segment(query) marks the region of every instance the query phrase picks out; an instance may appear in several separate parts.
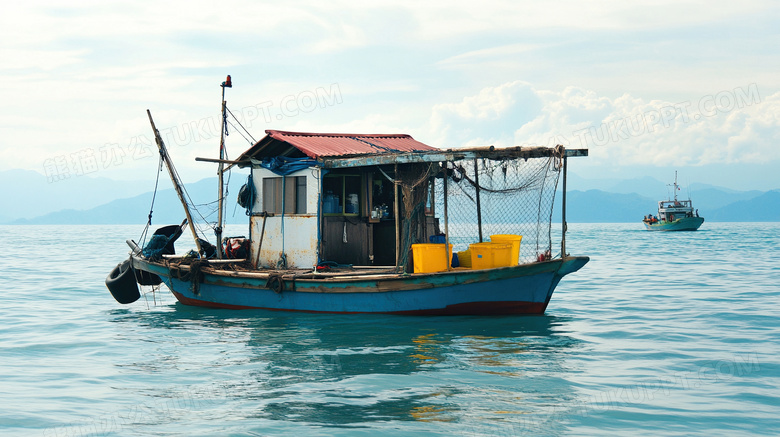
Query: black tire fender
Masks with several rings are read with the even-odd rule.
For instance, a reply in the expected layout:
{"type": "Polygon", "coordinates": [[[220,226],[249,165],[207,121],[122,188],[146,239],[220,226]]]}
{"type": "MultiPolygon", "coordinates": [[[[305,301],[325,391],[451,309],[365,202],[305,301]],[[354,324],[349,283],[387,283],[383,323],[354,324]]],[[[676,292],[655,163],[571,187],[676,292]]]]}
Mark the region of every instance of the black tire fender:
{"type": "Polygon", "coordinates": [[[140,298],[140,294],[130,259],[128,259],[116,266],[109,274],[105,282],[107,287],[116,301],[122,304],[127,304],[132,303],[140,298]]]}

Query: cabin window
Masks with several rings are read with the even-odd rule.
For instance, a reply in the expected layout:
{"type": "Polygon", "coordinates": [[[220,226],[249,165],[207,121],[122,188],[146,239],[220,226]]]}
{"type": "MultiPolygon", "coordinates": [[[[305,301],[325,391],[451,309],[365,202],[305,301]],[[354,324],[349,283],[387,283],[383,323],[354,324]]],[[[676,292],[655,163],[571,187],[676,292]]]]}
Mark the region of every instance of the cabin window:
{"type": "Polygon", "coordinates": [[[393,214],[393,207],[395,199],[394,191],[395,185],[382,176],[380,176],[373,180],[372,191],[371,195],[372,199],[372,208],[376,211],[377,219],[385,219],[392,218],[393,214]]]}
{"type": "Polygon", "coordinates": [[[323,181],[323,214],[357,216],[360,214],[361,188],[361,177],[358,175],[326,175],[323,181]]]}
{"type": "Polygon", "coordinates": [[[276,214],[306,214],[306,176],[296,176],[294,177],[283,177],[263,178],[263,211],[276,214]]]}

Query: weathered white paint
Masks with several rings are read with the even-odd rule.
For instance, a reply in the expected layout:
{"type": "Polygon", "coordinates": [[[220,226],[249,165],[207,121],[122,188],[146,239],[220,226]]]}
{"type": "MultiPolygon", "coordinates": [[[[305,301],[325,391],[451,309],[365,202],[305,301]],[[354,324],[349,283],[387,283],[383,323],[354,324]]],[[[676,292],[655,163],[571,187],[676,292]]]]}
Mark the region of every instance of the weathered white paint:
{"type": "MultiPolygon", "coordinates": [[[[251,260],[259,259],[258,266],[276,266],[283,252],[286,256],[288,268],[314,268],[318,261],[319,220],[318,219],[321,171],[317,166],[293,173],[287,176],[305,176],[307,188],[306,214],[298,214],[278,215],[266,218],[262,246],[258,259],[257,255],[263,224],[263,217],[253,215],[250,220],[251,254],[251,260]]],[[[254,168],[252,177],[257,195],[252,209],[254,213],[262,212],[263,199],[262,182],[263,178],[274,178],[279,176],[264,168],[254,168]]]]}
{"type": "MultiPolygon", "coordinates": [[[[286,254],[287,268],[313,268],[317,265],[318,243],[317,220],[316,216],[289,215],[284,217],[268,217],[266,222],[265,229],[258,266],[269,267],[275,267],[281,258],[282,253],[286,254]],[[284,229],[282,231],[282,220],[284,229]]],[[[256,256],[262,227],[262,217],[252,217],[252,233],[253,237],[252,256],[256,256]]]]}

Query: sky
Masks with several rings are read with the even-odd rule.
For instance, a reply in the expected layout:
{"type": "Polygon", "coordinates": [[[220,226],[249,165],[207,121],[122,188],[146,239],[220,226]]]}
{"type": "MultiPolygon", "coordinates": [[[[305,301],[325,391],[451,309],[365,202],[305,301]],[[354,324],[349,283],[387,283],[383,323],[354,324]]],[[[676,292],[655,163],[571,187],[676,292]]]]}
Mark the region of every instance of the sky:
{"type": "Polygon", "coordinates": [[[584,178],[654,178],[670,183],[676,169],[684,180],[742,190],[780,190],[780,4],[772,1],[657,1],[638,3],[622,1],[327,1],[115,2],[93,1],[45,2],[33,0],[6,4],[0,22],[0,171],[14,169],[37,170],[51,183],[74,178],[105,178],[152,182],[158,170],[156,151],[146,109],[150,111],[183,180],[194,181],[217,174],[215,164],[194,161],[196,157],[218,157],[222,83],[230,73],[234,87],[225,89],[226,105],[248,132],[232,120],[226,143],[228,158],[237,156],[271,129],[309,132],[404,133],[434,147],[553,145],[589,149],[589,156],[570,163],[569,170],[584,178]]]}

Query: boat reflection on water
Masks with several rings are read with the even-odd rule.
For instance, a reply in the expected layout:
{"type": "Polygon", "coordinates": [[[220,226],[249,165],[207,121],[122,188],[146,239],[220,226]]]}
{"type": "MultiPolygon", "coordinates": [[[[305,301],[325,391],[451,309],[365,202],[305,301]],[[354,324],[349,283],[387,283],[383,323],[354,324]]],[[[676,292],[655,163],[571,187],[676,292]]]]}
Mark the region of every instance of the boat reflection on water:
{"type": "Polygon", "coordinates": [[[150,396],[171,396],[171,384],[210,387],[216,384],[220,389],[210,391],[208,406],[230,405],[255,419],[335,426],[360,426],[369,422],[406,422],[511,423],[576,400],[575,389],[558,375],[566,365],[567,354],[581,342],[566,333],[567,319],[553,316],[499,317],[456,316],[452,317],[420,317],[296,314],[261,311],[221,311],[175,305],[172,310],[137,312],[115,311],[115,322],[131,326],[132,332],[152,331],[156,349],[137,362],[120,364],[126,371],[166,373],[166,385],[146,389],[159,392],[150,396]]]}

